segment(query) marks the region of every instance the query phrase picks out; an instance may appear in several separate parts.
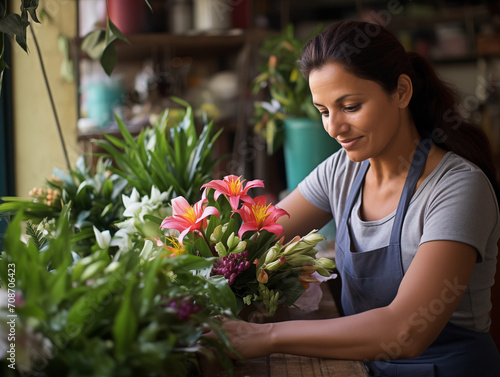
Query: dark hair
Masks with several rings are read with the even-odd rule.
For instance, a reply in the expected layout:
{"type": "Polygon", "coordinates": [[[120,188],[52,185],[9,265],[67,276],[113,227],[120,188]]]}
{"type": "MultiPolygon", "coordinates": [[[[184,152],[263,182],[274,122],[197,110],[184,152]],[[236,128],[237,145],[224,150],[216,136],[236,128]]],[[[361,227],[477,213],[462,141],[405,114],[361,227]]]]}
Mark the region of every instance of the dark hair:
{"type": "Polygon", "coordinates": [[[303,75],[308,78],[311,71],[318,69],[330,62],[340,63],[349,72],[361,78],[377,82],[389,95],[397,89],[398,78],[402,74],[407,74],[413,83],[413,95],[409,104],[409,108],[417,129],[421,136],[432,137],[434,143],[446,150],[452,151],[476,164],[488,176],[498,199],[499,195],[498,181],[489,141],[482,129],[465,120],[458,111],[459,98],[455,91],[439,78],[431,64],[417,53],[407,52],[397,38],[388,30],[382,26],[362,21],[346,20],[332,25],[323,32],[309,40],[304,49],[298,64],[303,75]]]}

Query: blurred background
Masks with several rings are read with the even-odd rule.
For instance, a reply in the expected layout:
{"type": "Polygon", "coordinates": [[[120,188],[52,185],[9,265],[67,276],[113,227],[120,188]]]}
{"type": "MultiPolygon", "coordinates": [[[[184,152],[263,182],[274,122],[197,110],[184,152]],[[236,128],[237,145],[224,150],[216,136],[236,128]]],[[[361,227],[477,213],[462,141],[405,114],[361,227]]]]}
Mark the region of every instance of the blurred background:
{"type": "MultiPolygon", "coordinates": [[[[287,188],[282,149],[268,154],[264,139],[254,132],[256,122],[254,111],[255,101],[266,99],[265,94],[252,92],[252,83],[267,59],[260,53],[263,42],[292,25],[298,38],[305,40],[320,28],[340,19],[357,18],[382,24],[394,32],[408,50],[417,51],[430,59],[442,77],[458,88],[462,99],[460,110],[488,133],[496,152],[496,162],[500,161],[500,1],[482,0],[475,1],[319,0],[149,0],[153,11],[149,10],[143,0],[107,0],[109,17],[127,38],[128,42],[116,41],[117,63],[111,75],[106,74],[97,60],[84,51],[84,37],[105,24],[106,0],[48,0],[39,2],[45,16],[40,25],[34,25],[41,47],[71,161],[83,153],[98,152],[91,141],[105,133],[118,134],[114,114],[123,119],[133,134],[138,132],[157,117],[165,107],[174,106],[169,97],[177,96],[191,103],[200,117],[204,112],[224,131],[215,149],[217,154],[227,156],[217,167],[217,175],[237,174],[249,179],[264,179],[271,200],[276,200],[287,188]]],[[[28,55],[17,46],[10,48],[10,69],[6,75],[0,103],[2,150],[0,162],[1,195],[16,195],[25,197],[30,189],[44,182],[54,167],[65,168],[64,157],[37,59],[28,34],[28,55]]],[[[9,6],[17,12],[17,1],[10,1],[9,6]]]]}

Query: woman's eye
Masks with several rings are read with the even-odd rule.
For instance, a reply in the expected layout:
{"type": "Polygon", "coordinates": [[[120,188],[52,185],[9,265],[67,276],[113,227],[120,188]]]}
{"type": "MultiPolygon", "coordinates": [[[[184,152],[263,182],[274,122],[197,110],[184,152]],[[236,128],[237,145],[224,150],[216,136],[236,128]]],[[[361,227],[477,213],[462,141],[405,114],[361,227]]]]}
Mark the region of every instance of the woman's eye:
{"type": "Polygon", "coordinates": [[[320,111],[320,113],[323,117],[327,117],[329,114],[329,112],[327,111],[320,111]]]}
{"type": "Polygon", "coordinates": [[[357,111],[360,107],[360,105],[358,104],[350,106],[346,106],[345,105],[344,110],[348,112],[352,112],[357,111]]]}

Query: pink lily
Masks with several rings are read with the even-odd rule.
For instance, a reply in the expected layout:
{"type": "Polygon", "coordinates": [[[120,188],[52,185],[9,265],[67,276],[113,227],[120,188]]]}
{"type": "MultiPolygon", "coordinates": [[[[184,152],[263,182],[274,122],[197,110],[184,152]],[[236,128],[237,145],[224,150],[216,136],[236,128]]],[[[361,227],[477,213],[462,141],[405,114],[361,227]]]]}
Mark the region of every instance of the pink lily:
{"type": "Polygon", "coordinates": [[[181,232],[179,236],[179,242],[182,244],[183,239],[188,232],[199,230],[206,222],[206,218],[211,215],[219,216],[218,210],[214,207],[206,207],[207,198],[203,198],[192,206],[188,202],[183,196],[172,199],[173,215],[164,219],[159,228],[175,229],[181,232]]]}
{"type": "Polygon", "coordinates": [[[274,206],[271,204],[266,204],[266,196],[258,196],[253,201],[253,203],[243,203],[242,208],[236,211],[241,215],[243,222],[237,236],[241,238],[246,231],[255,231],[266,230],[277,235],[275,236],[280,237],[283,233],[283,229],[282,225],[275,223],[279,218],[285,215],[289,216],[289,214],[284,210],[274,206]]]}
{"type": "Polygon", "coordinates": [[[247,193],[250,188],[257,187],[265,188],[262,180],[253,180],[246,183],[245,187],[243,187],[245,180],[241,181],[241,178],[234,175],[228,175],[223,178],[223,180],[214,180],[202,186],[202,188],[211,188],[215,189],[214,199],[217,200],[220,195],[223,194],[227,197],[234,212],[238,209],[239,201],[240,199],[245,202],[250,202],[252,199],[247,193]]]}

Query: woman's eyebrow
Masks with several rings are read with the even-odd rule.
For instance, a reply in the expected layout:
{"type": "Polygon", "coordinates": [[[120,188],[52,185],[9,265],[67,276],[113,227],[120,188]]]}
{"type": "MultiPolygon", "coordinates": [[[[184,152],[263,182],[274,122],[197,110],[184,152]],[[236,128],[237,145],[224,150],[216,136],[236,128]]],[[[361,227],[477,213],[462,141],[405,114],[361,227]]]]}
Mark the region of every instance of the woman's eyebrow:
{"type": "MultiPolygon", "coordinates": [[[[339,103],[340,102],[346,98],[350,96],[360,95],[362,93],[351,93],[343,95],[335,100],[335,103],[339,103]]],[[[318,103],[314,102],[312,103],[316,106],[325,106],[318,103]]]]}

